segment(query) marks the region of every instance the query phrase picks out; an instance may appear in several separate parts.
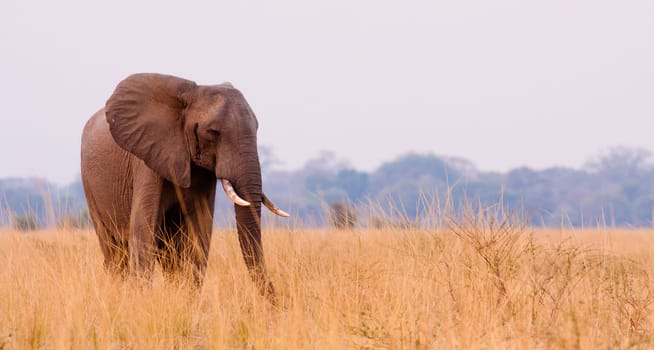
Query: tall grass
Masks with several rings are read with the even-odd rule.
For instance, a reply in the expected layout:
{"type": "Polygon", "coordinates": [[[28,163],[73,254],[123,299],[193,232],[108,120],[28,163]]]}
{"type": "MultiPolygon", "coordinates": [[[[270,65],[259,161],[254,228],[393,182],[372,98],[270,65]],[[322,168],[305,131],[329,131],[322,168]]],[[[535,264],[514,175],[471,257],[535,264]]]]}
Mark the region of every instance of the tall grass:
{"type": "Polygon", "coordinates": [[[497,211],[480,211],[448,217],[438,229],[423,230],[415,226],[344,230],[269,227],[264,231],[264,246],[268,268],[278,291],[279,306],[272,306],[258,293],[245,268],[234,231],[215,231],[205,283],[199,291],[183,283],[169,282],[157,271],[151,286],[143,287],[113,279],[104,272],[96,237],[89,231],[53,230],[29,233],[9,231],[0,232],[0,349],[48,348],[107,349],[219,349],[246,348],[250,349],[445,348],[523,349],[528,348],[647,348],[652,346],[652,325],[654,237],[650,231],[604,229],[586,230],[547,230],[530,228],[497,211]]]}

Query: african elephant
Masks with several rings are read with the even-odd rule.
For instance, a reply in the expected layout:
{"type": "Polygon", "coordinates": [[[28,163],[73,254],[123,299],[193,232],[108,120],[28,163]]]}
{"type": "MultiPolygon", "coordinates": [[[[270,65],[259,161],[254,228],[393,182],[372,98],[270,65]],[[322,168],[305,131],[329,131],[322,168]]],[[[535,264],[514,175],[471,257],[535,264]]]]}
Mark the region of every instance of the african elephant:
{"type": "Polygon", "coordinates": [[[157,260],[167,276],[187,275],[200,285],[205,274],[211,237],[215,194],[217,179],[221,180],[225,192],[234,203],[238,237],[245,262],[253,279],[263,294],[274,297],[274,288],[266,273],[261,242],[261,203],[280,216],[289,216],[269,201],[263,192],[257,146],[258,121],[242,94],[230,84],[204,86],[178,77],[156,74],[134,74],[120,82],[104,107],[92,116],[84,127],[81,152],[81,175],[90,215],[98,237],[106,268],[122,276],[131,275],[148,279],[157,260]]]}

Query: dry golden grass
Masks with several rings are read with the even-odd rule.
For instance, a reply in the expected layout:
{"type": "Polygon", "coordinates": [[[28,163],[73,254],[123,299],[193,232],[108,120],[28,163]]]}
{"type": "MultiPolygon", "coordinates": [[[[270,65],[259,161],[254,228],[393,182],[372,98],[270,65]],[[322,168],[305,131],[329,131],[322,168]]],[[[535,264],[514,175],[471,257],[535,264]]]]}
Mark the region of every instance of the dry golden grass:
{"type": "Polygon", "coordinates": [[[280,307],[273,307],[259,296],[245,269],[234,231],[215,231],[205,285],[199,292],[182,285],[168,282],[157,273],[151,287],[139,287],[112,279],[103,270],[96,237],[89,231],[0,232],[0,349],[46,348],[99,349],[219,349],[223,348],[292,349],[390,348],[394,349],[451,348],[471,349],[630,348],[652,348],[652,304],[654,300],[654,234],[649,230],[598,229],[594,230],[537,230],[513,224],[463,220],[441,230],[382,229],[357,231],[265,229],[264,242],[268,266],[279,293],[280,307]]]}

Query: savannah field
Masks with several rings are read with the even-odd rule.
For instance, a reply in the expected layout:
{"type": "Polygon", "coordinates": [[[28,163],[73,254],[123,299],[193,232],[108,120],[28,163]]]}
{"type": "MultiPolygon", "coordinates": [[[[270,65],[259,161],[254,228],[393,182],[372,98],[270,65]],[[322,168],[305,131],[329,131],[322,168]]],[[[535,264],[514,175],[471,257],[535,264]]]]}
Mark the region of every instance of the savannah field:
{"type": "Polygon", "coordinates": [[[150,287],[116,280],[104,272],[97,240],[92,231],[57,229],[36,232],[0,231],[0,349],[386,349],[616,349],[653,347],[654,257],[654,231],[647,229],[533,229],[511,221],[474,217],[452,220],[439,229],[427,230],[395,227],[347,230],[269,227],[264,230],[264,246],[268,268],[277,289],[279,305],[273,306],[259,295],[246,270],[234,231],[217,229],[214,234],[209,264],[203,288],[195,290],[184,283],[168,281],[157,271],[150,287]]]}

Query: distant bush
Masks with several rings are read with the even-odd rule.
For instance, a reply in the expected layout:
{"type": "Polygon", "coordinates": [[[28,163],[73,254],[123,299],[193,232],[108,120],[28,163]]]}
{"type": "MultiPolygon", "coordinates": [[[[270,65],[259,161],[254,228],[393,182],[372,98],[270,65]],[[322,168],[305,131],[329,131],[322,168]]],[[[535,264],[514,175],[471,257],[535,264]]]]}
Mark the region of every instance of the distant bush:
{"type": "Polygon", "coordinates": [[[356,223],[356,214],[351,206],[346,203],[342,202],[333,202],[331,205],[330,216],[330,220],[333,226],[338,229],[350,229],[355,227],[356,223]]]}
{"type": "Polygon", "coordinates": [[[75,229],[87,229],[91,226],[91,222],[87,210],[82,210],[79,214],[75,215],[69,214],[64,216],[58,221],[57,226],[60,229],[66,230],[75,229]]]}
{"type": "Polygon", "coordinates": [[[368,227],[376,229],[388,229],[411,230],[415,230],[420,228],[420,222],[416,219],[412,220],[408,218],[404,217],[394,219],[389,217],[373,216],[368,221],[368,227]]]}
{"type": "Polygon", "coordinates": [[[12,221],[12,225],[16,230],[23,231],[31,231],[40,229],[40,224],[39,220],[37,216],[32,214],[25,214],[20,216],[15,216],[12,221]]]}

